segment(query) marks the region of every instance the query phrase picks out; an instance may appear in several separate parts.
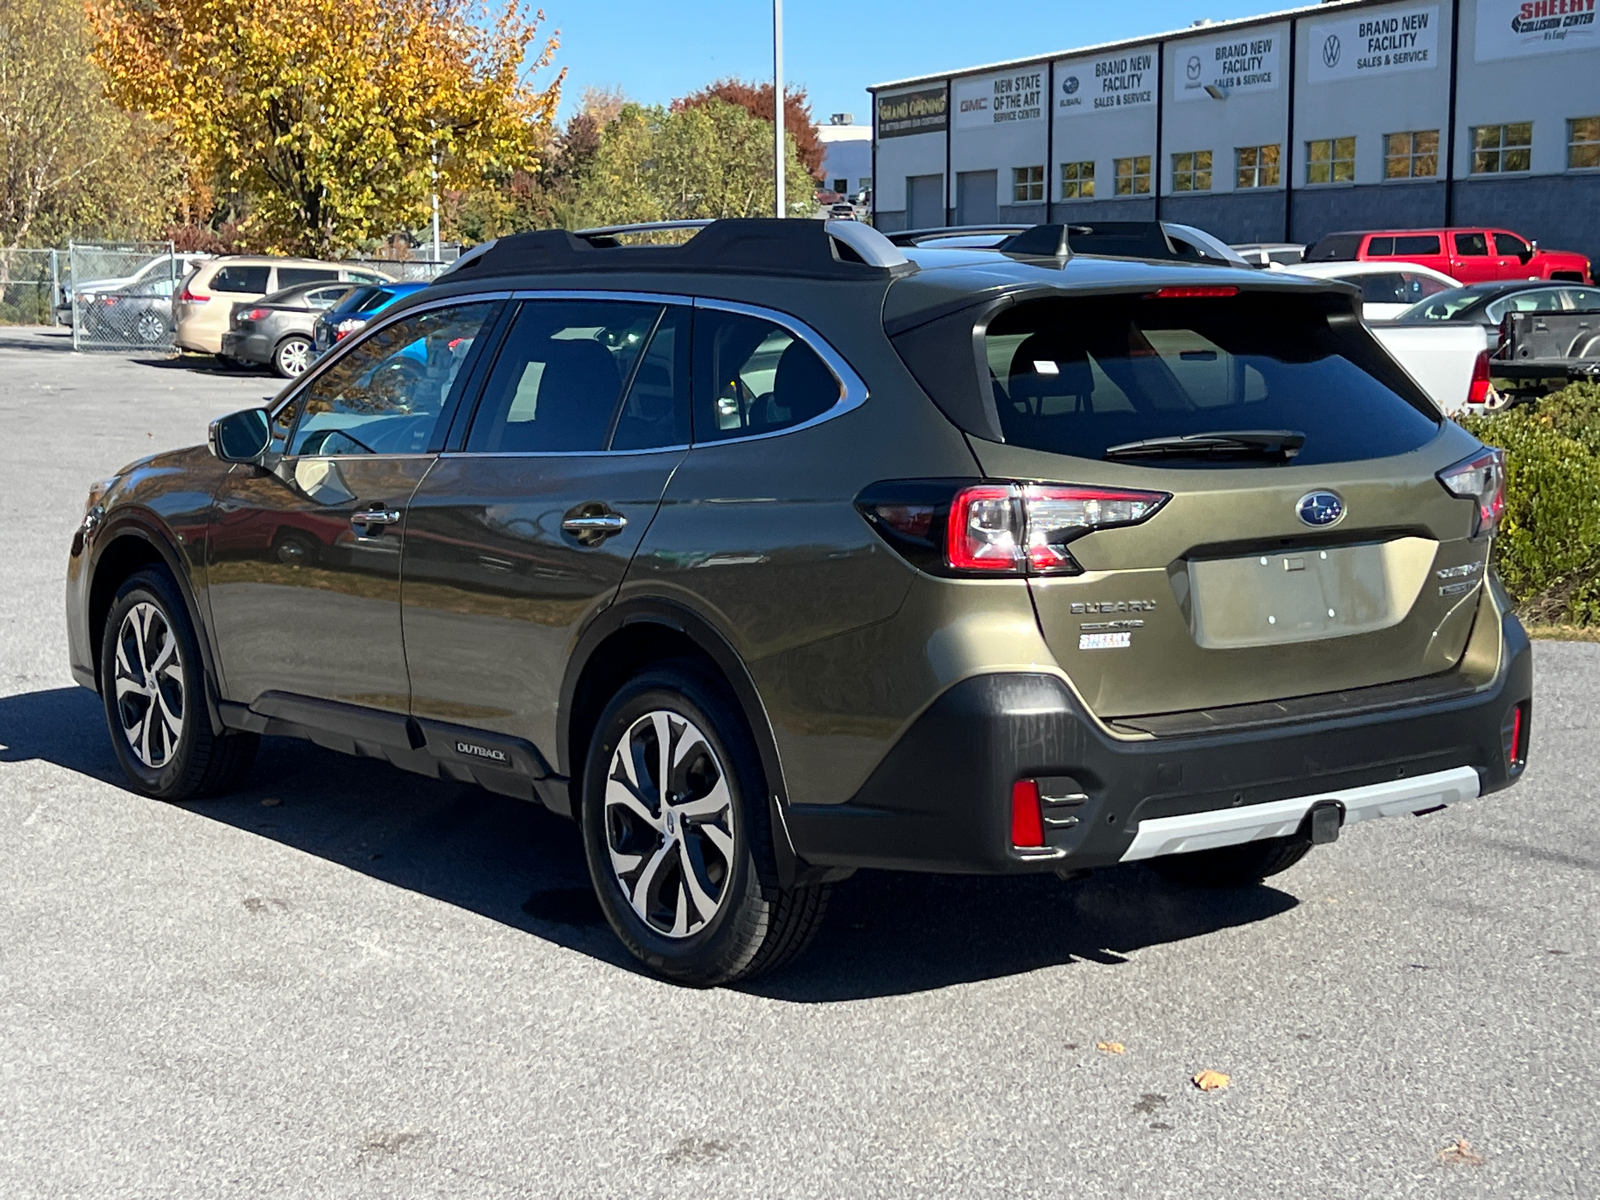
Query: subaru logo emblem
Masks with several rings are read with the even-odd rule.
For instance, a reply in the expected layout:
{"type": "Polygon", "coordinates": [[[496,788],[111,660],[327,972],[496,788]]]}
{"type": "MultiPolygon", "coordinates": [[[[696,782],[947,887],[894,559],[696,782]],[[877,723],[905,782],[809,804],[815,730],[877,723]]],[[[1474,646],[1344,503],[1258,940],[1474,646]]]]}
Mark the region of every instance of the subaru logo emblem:
{"type": "Polygon", "coordinates": [[[1063,82],[1062,89],[1064,93],[1069,96],[1075,94],[1078,90],[1080,85],[1079,78],[1075,76],[1068,76],[1063,82]]]}
{"type": "Polygon", "coordinates": [[[1297,515],[1306,525],[1314,527],[1326,527],[1337,523],[1343,516],[1345,512],[1343,501],[1337,494],[1330,491],[1314,491],[1300,498],[1295,507],[1297,515]]]}

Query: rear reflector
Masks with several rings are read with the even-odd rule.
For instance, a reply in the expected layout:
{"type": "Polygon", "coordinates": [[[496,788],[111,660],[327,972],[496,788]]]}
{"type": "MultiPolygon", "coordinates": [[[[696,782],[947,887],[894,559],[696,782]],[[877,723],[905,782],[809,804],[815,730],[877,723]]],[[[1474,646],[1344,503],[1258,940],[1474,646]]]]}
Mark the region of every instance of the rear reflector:
{"type": "Polygon", "coordinates": [[[1515,705],[1506,724],[1501,729],[1507,757],[1508,773],[1515,774],[1526,764],[1527,702],[1515,705]]]}
{"type": "Polygon", "coordinates": [[[1028,848],[1042,847],[1044,842],[1038,782],[1031,780],[1020,780],[1013,784],[1011,806],[1011,839],[1014,846],[1028,848]]]}
{"type": "Polygon", "coordinates": [[[1239,294],[1239,288],[1235,286],[1203,286],[1191,285],[1164,287],[1148,294],[1146,298],[1212,298],[1231,297],[1239,294]]]}

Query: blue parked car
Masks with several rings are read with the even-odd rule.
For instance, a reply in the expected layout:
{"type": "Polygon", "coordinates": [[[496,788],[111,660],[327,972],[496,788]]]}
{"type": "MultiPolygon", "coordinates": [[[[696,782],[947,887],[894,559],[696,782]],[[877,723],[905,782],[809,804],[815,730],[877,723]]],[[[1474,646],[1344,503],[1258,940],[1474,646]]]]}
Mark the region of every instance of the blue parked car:
{"type": "Polygon", "coordinates": [[[313,355],[318,358],[341,341],[364,327],[370,319],[398,301],[428,286],[425,282],[398,282],[356,287],[336,305],[318,316],[313,327],[313,355]]]}

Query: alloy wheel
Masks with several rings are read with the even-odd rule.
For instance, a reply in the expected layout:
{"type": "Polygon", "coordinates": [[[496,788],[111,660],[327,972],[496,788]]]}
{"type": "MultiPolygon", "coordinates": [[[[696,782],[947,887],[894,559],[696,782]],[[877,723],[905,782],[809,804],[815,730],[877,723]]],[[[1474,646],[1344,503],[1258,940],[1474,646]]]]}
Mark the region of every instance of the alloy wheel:
{"type": "Polygon", "coordinates": [[[123,732],[135,757],[147,768],[159,769],[168,764],[176,753],[184,731],[187,710],[182,658],[178,637],[163,612],[152,602],[138,602],[126,613],[118,632],[115,650],[115,706],[123,732]]]}
{"type": "Polygon", "coordinates": [[[296,378],[309,368],[311,360],[311,344],[303,339],[296,338],[285,342],[278,351],[278,365],[282,374],[289,378],[296,378]]]}
{"type": "Polygon", "coordinates": [[[686,938],[702,930],[720,910],[733,870],[735,850],[734,804],[722,763],[702,730],[680,714],[657,709],[638,718],[623,735],[613,753],[605,781],[604,804],[605,841],[615,879],[637,916],[659,935],[686,938]]]}
{"type": "Polygon", "coordinates": [[[158,314],[147,310],[139,318],[135,327],[135,335],[142,344],[152,345],[162,341],[166,335],[166,324],[158,314]]]}

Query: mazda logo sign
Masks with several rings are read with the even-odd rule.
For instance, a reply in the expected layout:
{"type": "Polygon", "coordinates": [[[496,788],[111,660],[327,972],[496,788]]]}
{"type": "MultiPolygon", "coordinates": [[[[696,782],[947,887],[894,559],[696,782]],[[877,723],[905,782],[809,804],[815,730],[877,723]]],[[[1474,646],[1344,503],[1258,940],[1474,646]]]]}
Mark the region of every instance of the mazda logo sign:
{"type": "Polygon", "coordinates": [[[1345,508],[1342,500],[1337,494],[1330,491],[1313,491],[1300,498],[1295,507],[1296,513],[1302,522],[1309,526],[1321,528],[1330,526],[1338,522],[1345,515],[1345,508]]]}

